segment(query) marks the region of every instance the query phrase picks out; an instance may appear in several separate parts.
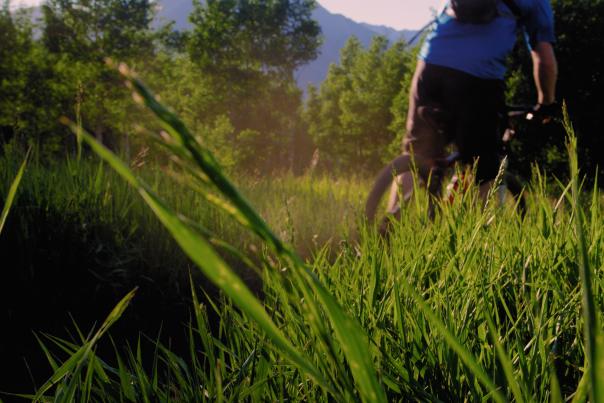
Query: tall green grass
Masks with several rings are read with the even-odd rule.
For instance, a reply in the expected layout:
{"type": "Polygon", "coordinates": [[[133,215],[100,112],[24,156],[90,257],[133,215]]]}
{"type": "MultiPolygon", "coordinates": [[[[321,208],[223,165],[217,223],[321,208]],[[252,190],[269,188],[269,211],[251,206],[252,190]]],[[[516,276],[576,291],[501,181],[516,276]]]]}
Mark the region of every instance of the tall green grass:
{"type": "MultiPolygon", "coordinates": [[[[93,397],[124,401],[321,400],[479,401],[484,399],[527,401],[586,401],[588,389],[593,402],[599,400],[599,317],[602,313],[601,285],[604,242],[602,200],[595,189],[584,208],[575,168],[571,196],[563,185],[558,199],[552,199],[539,179],[531,186],[529,212],[525,218],[491,204],[484,210],[468,199],[450,206],[444,205],[433,221],[425,220],[427,201],[418,196],[387,241],[361,229],[359,244],[343,243],[335,254],[321,249],[307,265],[261,218],[222,171],[210,153],[201,147],[173,114],[163,107],[125,67],[121,71],[140,101],[156,113],[167,133],[158,141],[177,159],[180,178],[209,202],[257,237],[260,246],[255,257],[263,278],[263,300],[259,300],[213,248],[211,238],[220,234],[173,211],[146,182],[84,132],[81,137],[132,186],[134,187],[185,252],[224,293],[225,298],[202,305],[193,287],[193,316],[189,332],[190,356],[177,357],[158,342],[155,357],[143,357],[136,345],[125,358],[116,349],[117,365],[97,360],[86,377],[72,383],[76,373],[59,379],[59,390],[64,390],[68,379],[78,398],[93,397]],[[221,318],[217,329],[212,329],[207,318],[211,309],[221,318]]],[[[572,167],[577,156],[571,145],[569,151],[572,167]]]]}
{"type": "Polygon", "coordinates": [[[310,333],[330,361],[350,372],[352,379],[343,383],[336,379],[330,380],[324,376],[323,372],[289,341],[246,285],[214,250],[201,231],[186,218],[178,215],[161,200],[149,186],[133,174],[129,167],[87,133],[82,132],[75,124],[71,124],[73,130],[77,133],[138,192],[186,253],[213,283],[219,287],[235,302],[237,306],[256,322],[272,342],[290,362],[336,398],[359,395],[365,401],[383,401],[385,396],[377,377],[368,348],[368,340],[360,326],[346,314],[334,298],[308,269],[301,259],[277,237],[222,171],[211,153],[200,145],[177,117],[159,103],[147,89],[131,74],[124,65],[119,68],[136,97],[157,115],[165,129],[162,145],[172,152],[183,173],[198,187],[200,195],[230,215],[244,227],[258,236],[275,256],[289,266],[290,272],[283,276],[284,283],[295,286],[290,294],[304,299],[304,316],[308,322],[310,333]],[[339,342],[338,350],[345,360],[334,349],[330,334],[334,335],[339,342]],[[324,318],[330,322],[331,329],[326,325],[324,318]]]}
{"type": "MultiPolygon", "coordinates": [[[[588,380],[590,399],[595,402],[604,401],[604,350],[604,336],[600,327],[594,291],[594,275],[589,256],[588,247],[589,249],[585,228],[585,217],[584,212],[580,205],[581,188],[580,181],[579,165],[577,153],[577,140],[568,114],[565,108],[564,123],[568,135],[567,144],[571,176],[571,202],[577,240],[576,245],[579,262],[579,269],[581,280],[585,346],[585,358],[586,376],[588,380]]],[[[592,198],[597,199],[597,189],[592,198]]]]}
{"type": "Polygon", "coordinates": [[[9,189],[0,215],[0,232],[1,234],[10,210],[12,206],[14,201],[26,167],[29,154],[28,152],[16,175],[16,176],[9,189]]]}

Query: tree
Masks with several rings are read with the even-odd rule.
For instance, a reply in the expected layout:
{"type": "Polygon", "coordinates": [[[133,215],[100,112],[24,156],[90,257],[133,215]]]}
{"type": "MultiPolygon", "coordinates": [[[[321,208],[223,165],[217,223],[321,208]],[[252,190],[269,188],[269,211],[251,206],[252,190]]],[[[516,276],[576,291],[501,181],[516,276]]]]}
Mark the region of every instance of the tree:
{"type": "Polygon", "coordinates": [[[559,97],[567,102],[570,114],[577,131],[580,147],[580,155],[585,172],[593,175],[597,166],[599,166],[600,174],[604,173],[604,156],[601,151],[604,150],[604,139],[601,133],[604,126],[604,101],[602,95],[604,91],[604,73],[602,69],[604,62],[604,26],[600,17],[604,14],[604,1],[600,0],[577,1],[561,0],[554,0],[553,4],[558,35],[556,50],[560,66],[559,97]]]}
{"type": "Polygon", "coordinates": [[[11,141],[16,141],[23,145],[27,144],[37,146],[44,145],[44,149],[48,151],[56,150],[59,146],[58,139],[54,134],[61,104],[51,83],[53,72],[45,51],[34,39],[30,15],[26,12],[20,11],[16,13],[11,13],[8,1],[4,1],[0,13],[0,143],[11,141]]]}
{"type": "Polygon", "coordinates": [[[21,98],[25,85],[25,67],[20,60],[27,59],[31,49],[32,41],[30,33],[20,29],[14,20],[10,10],[10,5],[9,1],[4,1],[0,13],[0,95],[0,127],[3,142],[7,141],[14,136],[16,127],[19,127],[19,110],[21,106],[21,98]]]}
{"type": "Polygon", "coordinates": [[[340,52],[340,64],[331,64],[326,78],[321,85],[318,91],[313,87],[309,87],[309,95],[305,111],[305,117],[310,135],[316,145],[320,151],[321,165],[331,168],[339,169],[350,165],[350,147],[354,147],[343,126],[340,118],[343,112],[340,100],[343,94],[351,91],[352,85],[351,72],[363,49],[359,40],[353,36],[346,43],[340,52]]]}
{"type": "Polygon", "coordinates": [[[105,65],[105,58],[109,57],[119,61],[124,61],[135,67],[152,59],[154,55],[154,41],[158,38],[150,25],[155,13],[153,3],[148,0],[50,0],[43,6],[44,24],[42,40],[51,58],[56,76],[54,80],[62,89],[65,102],[64,113],[82,121],[84,125],[109,147],[116,148],[126,138],[125,147],[129,146],[128,137],[122,136],[132,130],[131,125],[127,125],[127,119],[134,111],[130,102],[126,102],[129,98],[129,93],[124,88],[117,74],[105,65]]]}
{"type": "Polygon", "coordinates": [[[298,67],[316,58],[320,41],[320,26],[310,16],[316,4],[314,0],[209,0],[203,3],[197,0],[190,18],[194,27],[189,46],[190,57],[204,69],[226,72],[241,76],[248,74],[259,73],[278,76],[289,80],[298,67]]]}
{"type": "Polygon", "coordinates": [[[153,52],[153,46],[154,34],[150,25],[155,15],[154,4],[149,0],[49,0],[43,7],[45,26],[43,36],[43,40],[47,48],[54,53],[68,54],[75,59],[94,60],[102,61],[105,57],[112,57],[119,60],[130,60],[146,57],[153,52]]]}
{"type": "Polygon", "coordinates": [[[321,153],[322,158],[336,170],[360,170],[373,171],[386,159],[391,157],[392,149],[400,149],[400,136],[394,123],[398,106],[395,102],[401,93],[407,94],[408,89],[406,76],[412,71],[410,54],[404,42],[396,42],[391,47],[384,37],[376,36],[367,50],[363,49],[359,41],[354,37],[349,40],[341,52],[340,65],[332,65],[325,80],[318,91],[312,87],[306,107],[305,116],[310,133],[321,153]]]}
{"type": "MultiPolygon", "coordinates": [[[[604,91],[604,74],[601,67],[604,63],[604,43],[601,39],[604,34],[604,26],[601,22],[601,16],[604,12],[604,0],[573,1],[569,0],[552,0],[552,6],[554,11],[557,40],[555,47],[559,65],[558,99],[566,102],[579,142],[580,161],[584,172],[593,177],[598,166],[600,175],[604,172],[604,156],[601,152],[604,148],[604,139],[600,133],[604,124],[604,102],[601,95],[604,91]]],[[[564,144],[565,134],[560,125],[543,127],[528,125],[515,144],[514,162],[513,166],[518,167],[525,174],[530,174],[531,164],[536,162],[550,173],[563,178],[566,174],[567,164],[564,144]]],[[[513,60],[515,68],[512,70],[510,84],[510,98],[519,103],[531,103],[535,99],[532,81],[530,58],[522,45],[513,60]]]]}
{"type": "Polygon", "coordinates": [[[294,71],[301,65],[316,57],[320,40],[320,27],[310,16],[316,2],[309,0],[211,0],[204,2],[196,1],[194,10],[190,17],[193,27],[188,39],[189,55],[207,85],[206,101],[203,107],[197,109],[200,116],[208,123],[220,115],[226,115],[234,128],[229,141],[238,148],[239,164],[245,164],[246,168],[263,172],[276,169],[293,168],[295,156],[293,146],[299,137],[300,126],[299,113],[302,95],[294,80],[294,71]]]}

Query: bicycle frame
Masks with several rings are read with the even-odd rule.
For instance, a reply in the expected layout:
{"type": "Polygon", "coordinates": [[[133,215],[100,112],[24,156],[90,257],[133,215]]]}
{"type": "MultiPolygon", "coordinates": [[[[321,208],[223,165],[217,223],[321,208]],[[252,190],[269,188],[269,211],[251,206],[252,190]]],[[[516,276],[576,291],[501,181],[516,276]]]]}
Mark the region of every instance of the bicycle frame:
{"type": "MultiPolygon", "coordinates": [[[[367,199],[366,206],[366,216],[370,221],[374,218],[379,202],[387,190],[391,188],[395,191],[397,178],[412,169],[413,163],[411,156],[403,154],[391,161],[379,174],[367,199]]],[[[427,177],[431,176],[435,183],[431,183],[428,190],[432,195],[440,197],[442,186],[441,178],[446,177],[446,171],[460,161],[461,156],[459,152],[453,152],[441,160],[437,161],[435,165],[429,166],[425,163],[416,164],[422,177],[427,177]]],[[[507,106],[508,127],[503,134],[504,145],[515,136],[514,126],[509,123],[513,120],[519,119],[534,120],[533,107],[523,106],[507,106]]],[[[451,118],[446,111],[435,108],[423,107],[419,115],[430,124],[434,125],[435,130],[443,130],[447,125],[447,119],[451,118]]],[[[522,190],[521,184],[514,178],[513,189],[509,186],[504,177],[502,182],[509,187],[510,192],[516,197],[520,197],[522,190]]],[[[397,215],[396,204],[400,210],[400,201],[391,198],[392,205],[389,214],[397,215]]],[[[499,199],[503,202],[506,190],[504,186],[499,189],[499,199]]],[[[462,191],[467,191],[470,181],[463,181],[462,191]]],[[[507,160],[504,155],[501,160],[504,165],[503,170],[507,169],[507,160]]],[[[459,189],[459,185],[453,183],[451,190],[459,189]]],[[[524,211],[524,202],[522,201],[520,208],[524,211]]],[[[431,205],[429,214],[433,215],[433,209],[431,205]]],[[[448,193],[447,197],[452,196],[448,193]]]]}

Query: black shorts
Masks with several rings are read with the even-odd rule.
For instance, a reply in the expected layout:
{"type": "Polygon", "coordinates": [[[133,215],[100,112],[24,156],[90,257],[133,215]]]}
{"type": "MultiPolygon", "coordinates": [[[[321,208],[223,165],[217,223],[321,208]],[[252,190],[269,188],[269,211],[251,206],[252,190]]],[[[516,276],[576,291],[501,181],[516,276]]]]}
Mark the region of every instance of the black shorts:
{"type": "Polygon", "coordinates": [[[429,159],[438,159],[446,157],[446,147],[450,144],[454,144],[460,153],[462,162],[470,164],[477,163],[477,179],[478,183],[494,179],[498,173],[500,162],[501,141],[505,120],[505,86],[503,81],[482,79],[454,69],[430,64],[420,61],[417,66],[411,88],[407,126],[407,133],[403,144],[404,150],[429,159]],[[443,111],[444,118],[436,122],[426,118],[421,111],[426,109],[443,111]]]}

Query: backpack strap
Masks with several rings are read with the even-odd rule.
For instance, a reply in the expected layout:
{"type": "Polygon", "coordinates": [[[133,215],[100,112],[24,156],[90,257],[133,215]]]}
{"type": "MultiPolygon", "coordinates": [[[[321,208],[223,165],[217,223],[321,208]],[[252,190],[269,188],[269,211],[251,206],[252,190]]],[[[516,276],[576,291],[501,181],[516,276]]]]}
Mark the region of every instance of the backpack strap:
{"type": "Polygon", "coordinates": [[[517,19],[522,19],[523,15],[522,16],[522,11],[520,8],[514,0],[502,0],[502,1],[512,12],[517,19]]]}
{"type": "MultiPolygon", "coordinates": [[[[510,10],[513,14],[518,20],[522,20],[523,16],[522,10],[520,8],[517,4],[515,0],[501,0],[510,10]]],[[[423,34],[438,21],[438,17],[436,17],[419,30],[412,38],[408,43],[408,46],[412,44],[423,34]]],[[[444,13],[450,5],[450,2],[447,2],[442,12],[444,13]]]]}

